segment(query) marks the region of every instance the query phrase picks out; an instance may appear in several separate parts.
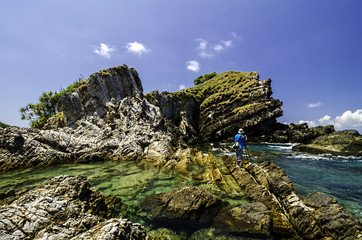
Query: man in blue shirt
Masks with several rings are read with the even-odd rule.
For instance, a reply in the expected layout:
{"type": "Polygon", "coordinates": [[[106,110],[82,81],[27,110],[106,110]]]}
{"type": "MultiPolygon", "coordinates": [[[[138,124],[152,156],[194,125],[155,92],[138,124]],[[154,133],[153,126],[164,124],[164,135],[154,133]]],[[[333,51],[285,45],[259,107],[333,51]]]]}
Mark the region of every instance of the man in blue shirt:
{"type": "Polygon", "coordinates": [[[235,136],[235,140],[234,141],[239,143],[239,146],[237,150],[236,148],[236,158],[237,164],[240,168],[241,167],[241,163],[243,158],[243,150],[244,144],[247,140],[247,136],[245,135],[244,134],[244,130],[240,128],[238,132],[235,136]]]}

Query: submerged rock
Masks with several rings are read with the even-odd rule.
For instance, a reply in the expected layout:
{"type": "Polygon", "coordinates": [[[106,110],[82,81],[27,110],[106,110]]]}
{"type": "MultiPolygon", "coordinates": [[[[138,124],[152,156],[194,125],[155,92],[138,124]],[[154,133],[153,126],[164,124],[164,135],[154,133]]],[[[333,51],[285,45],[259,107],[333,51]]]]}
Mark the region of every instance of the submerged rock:
{"type": "Polygon", "coordinates": [[[146,232],[140,225],[132,223],[125,219],[105,219],[110,209],[105,203],[105,196],[101,193],[91,188],[87,179],[83,176],[59,176],[46,181],[42,184],[34,189],[23,194],[9,205],[4,205],[0,207],[0,239],[97,239],[101,236],[101,239],[146,239],[146,232]]]}
{"type": "Polygon", "coordinates": [[[214,226],[239,235],[249,236],[264,238],[271,238],[271,222],[270,218],[269,211],[265,205],[259,202],[255,202],[249,204],[228,209],[225,209],[219,213],[215,220],[214,226]]]}
{"type": "Polygon", "coordinates": [[[174,189],[168,193],[157,194],[149,196],[142,202],[141,207],[145,214],[145,218],[150,221],[167,226],[175,228],[185,228],[194,229],[203,226],[208,226],[212,224],[214,218],[225,205],[226,203],[216,196],[208,191],[208,190],[191,186],[174,189]]]}

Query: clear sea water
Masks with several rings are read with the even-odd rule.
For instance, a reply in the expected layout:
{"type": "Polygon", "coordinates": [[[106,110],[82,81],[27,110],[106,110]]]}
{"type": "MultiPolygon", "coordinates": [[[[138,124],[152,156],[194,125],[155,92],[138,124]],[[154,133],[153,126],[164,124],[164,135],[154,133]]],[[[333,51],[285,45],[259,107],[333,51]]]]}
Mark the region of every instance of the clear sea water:
{"type": "MultiPolygon", "coordinates": [[[[126,205],[136,213],[139,205],[148,195],[170,191],[178,186],[194,185],[208,189],[234,206],[248,203],[243,193],[238,188],[230,175],[224,175],[225,179],[231,189],[227,193],[211,182],[198,180],[195,176],[208,170],[195,167],[189,175],[181,175],[170,172],[157,170],[145,162],[97,162],[86,164],[66,164],[42,168],[18,170],[0,174],[0,191],[11,189],[18,189],[26,187],[34,187],[52,176],[63,175],[73,175],[82,174],[86,176],[94,187],[106,194],[119,196],[126,205]]],[[[314,190],[323,192],[338,200],[341,205],[353,213],[361,220],[362,216],[362,157],[336,157],[329,155],[319,155],[294,152],[291,144],[248,144],[247,151],[251,157],[251,161],[272,161],[285,170],[291,179],[298,194],[304,197],[314,190]]],[[[220,144],[220,147],[209,150],[221,161],[220,157],[226,154],[234,155],[225,149],[232,144],[220,144]]],[[[141,219],[131,213],[130,219],[146,225],[141,219]]]]}

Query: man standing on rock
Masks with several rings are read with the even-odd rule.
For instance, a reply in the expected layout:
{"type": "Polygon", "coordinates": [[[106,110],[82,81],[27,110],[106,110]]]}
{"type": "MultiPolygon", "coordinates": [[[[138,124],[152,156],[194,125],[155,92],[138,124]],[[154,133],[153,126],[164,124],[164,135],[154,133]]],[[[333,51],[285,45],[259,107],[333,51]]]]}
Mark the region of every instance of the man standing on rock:
{"type": "Polygon", "coordinates": [[[240,168],[241,167],[241,163],[243,159],[243,150],[244,144],[247,140],[247,136],[244,134],[244,130],[240,128],[235,136],[235,142],[238,142],[238,148],[236,150],[236,158],[237,164],[240,168]]]}

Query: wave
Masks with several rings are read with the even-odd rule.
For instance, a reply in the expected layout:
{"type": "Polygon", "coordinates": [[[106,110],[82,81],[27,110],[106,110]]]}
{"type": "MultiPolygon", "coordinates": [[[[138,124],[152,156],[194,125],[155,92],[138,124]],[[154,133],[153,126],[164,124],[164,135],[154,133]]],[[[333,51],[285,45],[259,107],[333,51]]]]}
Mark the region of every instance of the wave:
{"type": "Polygon", "coordinates": [[[315,160],[319,161],[320,160],[325,161],[329,161],[348,162],[362,162],[362,157],[352,156],[334,156],[330,154],[314,154],[300,153],[296,153],[298,154],[289,155],[285,156],[286,158],[311,160],[315,160]]]}

